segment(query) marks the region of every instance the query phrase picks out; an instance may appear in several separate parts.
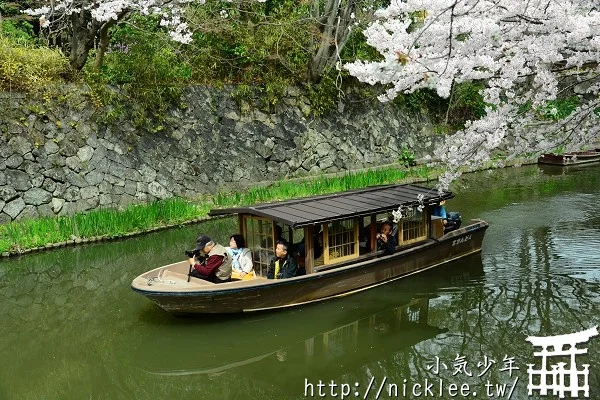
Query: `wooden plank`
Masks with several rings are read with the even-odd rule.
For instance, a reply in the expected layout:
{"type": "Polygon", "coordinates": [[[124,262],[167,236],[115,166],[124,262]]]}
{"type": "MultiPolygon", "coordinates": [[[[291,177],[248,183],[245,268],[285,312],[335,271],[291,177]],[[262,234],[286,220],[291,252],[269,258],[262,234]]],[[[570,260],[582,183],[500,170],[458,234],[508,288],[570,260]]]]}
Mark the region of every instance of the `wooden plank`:
{"type": "Polygon", "coordinates": [[[305,264],[306,274],[310,274],[314,272],[314,244],[313,239],[314,231],[313,226],[308,226],[304,228],[305,255],[305,264]]]}
{"type": "Polygon", "coordinates": [[[244,237],[244,240],[246,240],[246,232],[244,221],[244,215],[242,214],[238,214],[238,230],[240,234],[244,237]]]}
{"type": "Polygon", "coordinates": [[[377,240],[376,235],[377,237],[376,222],[376,215],[371,215],[370,219],[371,219],[370,226],[370,230],[371,236],[370,234],[371,247],[370,245],[371,252],[376,252],[377,250],[377,240]]]}

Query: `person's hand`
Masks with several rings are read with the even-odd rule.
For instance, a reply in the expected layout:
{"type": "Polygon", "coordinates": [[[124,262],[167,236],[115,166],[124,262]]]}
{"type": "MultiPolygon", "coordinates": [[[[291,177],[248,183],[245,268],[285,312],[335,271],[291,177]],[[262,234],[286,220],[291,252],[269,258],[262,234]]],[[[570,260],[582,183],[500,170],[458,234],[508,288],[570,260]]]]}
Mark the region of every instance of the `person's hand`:
{"type": "Polygon", "coordinates": [[[193,266],[196,264],[195,258],[189,258],[188,261],[192,267],[193,266]]]}

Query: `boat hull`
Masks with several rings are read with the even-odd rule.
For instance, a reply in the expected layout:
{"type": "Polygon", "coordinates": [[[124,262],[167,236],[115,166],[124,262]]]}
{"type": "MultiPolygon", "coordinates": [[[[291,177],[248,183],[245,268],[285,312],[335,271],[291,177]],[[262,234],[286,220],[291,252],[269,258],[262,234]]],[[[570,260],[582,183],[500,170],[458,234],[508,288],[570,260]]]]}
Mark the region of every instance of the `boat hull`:
{"type": "Polygon", "coordinates": [[[438,240],[431,239],[407,249],[403,249],[392,255],[379,257],[294,278],[279,280],[260,279],[228,283],[216,285],[212,284],[198,288],[185,288],[169,289],[168,285],[147,285],[153,274],[160,273],[160,268],[141,275],[132,282],[133,290],[146,296],[170,313],[177,314],[236,313],[284,308],[346,295],[367,289],[417,273],[480,251],[488,223],[476,219],[474,223],[447,234],[438,240]]]}
{"type": "Polygon", "coordinates": [[[600,151],[594,150],[589,151],[570,153],[565,153],[564,155],[548,154],[541,155],[538,159],[538,163],[545,164],[566,166],[571,165],[577,165],[591,163],[600,162],[600,151]]]}

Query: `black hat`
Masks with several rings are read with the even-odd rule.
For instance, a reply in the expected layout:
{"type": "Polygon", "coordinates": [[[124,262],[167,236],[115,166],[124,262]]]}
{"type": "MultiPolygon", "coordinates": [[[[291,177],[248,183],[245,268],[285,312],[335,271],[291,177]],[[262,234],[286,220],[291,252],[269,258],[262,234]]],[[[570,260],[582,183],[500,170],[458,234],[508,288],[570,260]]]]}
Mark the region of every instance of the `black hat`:
{"type": "Polygon", "coordinates": [[[198,237],[197,240],[196,250],[203,250],[206,245],[210,242],[212,241],[210,237],[206,235],[202,235],[198,237]]]}

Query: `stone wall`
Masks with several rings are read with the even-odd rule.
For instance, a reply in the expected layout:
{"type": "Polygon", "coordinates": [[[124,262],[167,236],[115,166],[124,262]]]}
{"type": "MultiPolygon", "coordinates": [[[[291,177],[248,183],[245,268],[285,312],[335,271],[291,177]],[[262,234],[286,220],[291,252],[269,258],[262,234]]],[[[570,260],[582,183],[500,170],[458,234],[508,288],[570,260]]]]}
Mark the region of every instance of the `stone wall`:
{"type": "Polygon", "coordinates": [[[257,107],[242,107],[232,99],[231,91],[194,87],[188,89],[182,102],[187,107],[172,110],[167,121],[158,132],[142,132],[127,121],[108,124],[100,122],[106,110],[97,109],[77,87],[60,103],[49,103],[13,93],[0,93],[0,224],[15,219],[52,215],[62,215],[89,210],[102,206],[120,206],[174,196],[193,198],[200,194],[244,187],[256,182],[342,171],[387,164],[397,160],[400,151],[404,146],[419,156],[430,153],[435,138],[431,123],[424,115],[404,111],[394,104],[383,104],[375,100],[354,99],[350,94],[333,112],[318,118],[313,118],[308,101],[297,88],[291,88],[273,112],[268,113],[257,107]]]}

